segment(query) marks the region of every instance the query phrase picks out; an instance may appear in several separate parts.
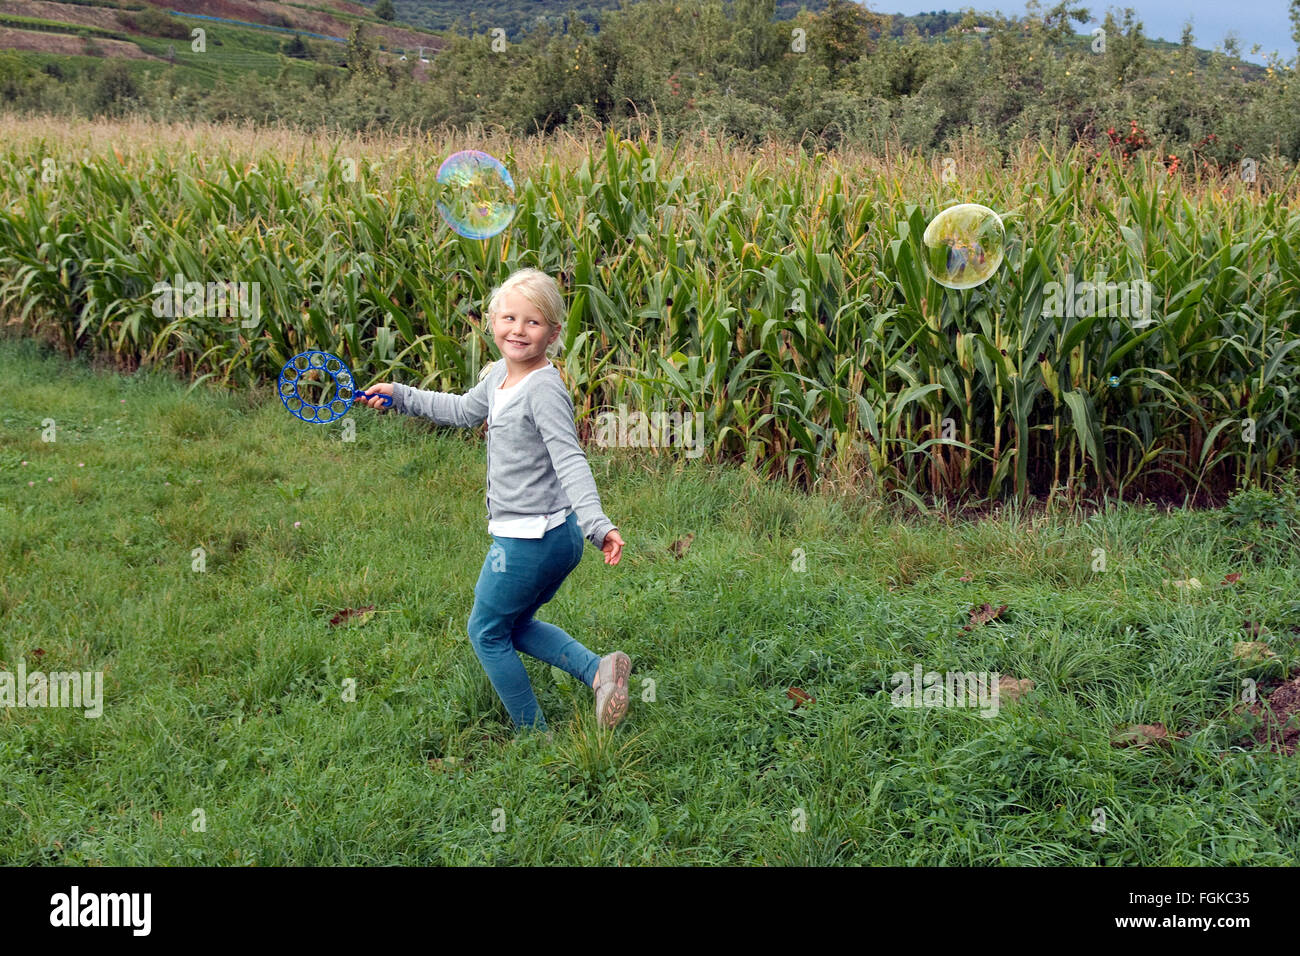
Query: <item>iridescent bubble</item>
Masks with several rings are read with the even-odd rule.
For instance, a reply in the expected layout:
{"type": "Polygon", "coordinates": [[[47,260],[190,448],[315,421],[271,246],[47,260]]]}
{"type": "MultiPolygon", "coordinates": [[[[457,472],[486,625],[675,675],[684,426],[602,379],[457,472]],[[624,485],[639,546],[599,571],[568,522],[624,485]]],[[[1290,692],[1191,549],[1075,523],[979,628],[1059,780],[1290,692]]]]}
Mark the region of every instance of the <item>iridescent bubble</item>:
{"type": "Polygon", "coordinates": [[[1005,230],[999,215],[984,205],[965,203],[948,208],[937,215],[928,225],[923,236],[926,269],[935,281],[948,288],[963,289],[974,287],[989,279],[1001,264],[1004,254],[1005,230]]]}
{"type": "Polygon", "coordinates": [[[442,163],[436,178],[443,188],[437,207],[447,224],[460,235],[473,239],[486,239],[496,235],[507,227],[515,214],[516,206],[513,180],[505,166],[489,154],[474,149],[453,153],[442,163]]]}

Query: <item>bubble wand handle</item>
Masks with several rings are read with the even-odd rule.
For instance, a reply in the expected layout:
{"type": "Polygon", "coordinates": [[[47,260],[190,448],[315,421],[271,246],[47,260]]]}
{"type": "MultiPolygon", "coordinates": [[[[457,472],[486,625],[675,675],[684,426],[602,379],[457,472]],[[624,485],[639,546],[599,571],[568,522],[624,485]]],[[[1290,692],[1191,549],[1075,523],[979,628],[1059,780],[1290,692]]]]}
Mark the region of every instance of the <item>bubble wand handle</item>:
{"type": "Polygon", "coordinates": [[[382,407],[386,408],[392,405],[392,396],[377,392],[370,394],[362,392],[355,394],[354,401],[367,401],[375,397],[380,397],[382,400],[382,407]]]}

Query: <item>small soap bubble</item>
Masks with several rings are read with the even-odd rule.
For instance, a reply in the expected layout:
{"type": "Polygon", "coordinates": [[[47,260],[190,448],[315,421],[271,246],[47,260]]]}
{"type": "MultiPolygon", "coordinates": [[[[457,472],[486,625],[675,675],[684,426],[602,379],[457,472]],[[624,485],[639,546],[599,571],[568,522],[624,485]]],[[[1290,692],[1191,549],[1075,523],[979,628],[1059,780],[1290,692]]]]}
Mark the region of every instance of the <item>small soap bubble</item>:
{"type": "Polygon", "coordinates": [[[1001,263],[1004,254],[1005,230],[999,215],[984,205],[964,203],[949,208],[936,215],[927,227],[923,237],[926,270],[936,282],[948,288],[965,289],[981,284],[991,277],[1001,263]]]}
{"type": "Polygon", "coordinates": [[[505,166],[489,154],[474,149],[453,153],[443,163],[437,175],[437,181],[443,188],[436,207],[448,225],[460,235],[473,239],[488,239],[503,231],[513,219],[516,209],[514,181],[505,166]]]}

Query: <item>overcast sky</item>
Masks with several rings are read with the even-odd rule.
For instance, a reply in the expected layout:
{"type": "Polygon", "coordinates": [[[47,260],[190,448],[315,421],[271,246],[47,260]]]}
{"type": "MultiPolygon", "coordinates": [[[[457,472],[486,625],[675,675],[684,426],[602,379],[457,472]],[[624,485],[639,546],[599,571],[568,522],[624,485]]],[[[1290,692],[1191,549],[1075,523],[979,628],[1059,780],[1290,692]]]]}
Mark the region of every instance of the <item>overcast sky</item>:
{"type": "MultiPolygon", "coordinates": [[[[1184,22],[1191,18],[1197,46],[1210,50],[1221,43],[1229,31],[1235,31],[1240,41],[1244,58],[1262,63],[1266,52],[1277,50],[1288,61],[1296,56],[1296,45],[1291,36],[1292,27],[1288,14],[1288,0],[1144,0],[1126,0],[1120,4],[1079,1],[1092,15],[1093,23],[1074,27],[1079,33],[1087,33],[1102,20],[1108,7],[1120,10],[1130,6],[1136,11],[1147,36],[1179,42],[1184,22]],[[1261,55],[1251,55],[1251,47],[1258,42],[1261,48],[1261,55]]],[[[967,8],[1018,16],[1025,13],[1024,3],[1017,0],[971,0],[943,3],[932,0],[869,0],[866,6],[878,12],[911,14],[942,10],[958,11],[967,8]]],[[[1056,0],[1042,0],[1042,9],[1049,9],[1056,0]]]]}

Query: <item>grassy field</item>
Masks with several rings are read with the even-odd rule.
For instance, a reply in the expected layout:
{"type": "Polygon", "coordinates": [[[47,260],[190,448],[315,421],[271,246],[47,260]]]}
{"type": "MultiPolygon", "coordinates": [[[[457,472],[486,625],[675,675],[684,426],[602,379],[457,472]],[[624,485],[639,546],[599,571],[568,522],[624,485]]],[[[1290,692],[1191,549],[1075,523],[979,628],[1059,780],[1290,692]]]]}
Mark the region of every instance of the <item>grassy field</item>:
{"type": "Polygon", "coordinates": [[[590,552],[543,615],[601,654],[620,647],[634,658],[632,712],[614,733],[596,731],[590,691],[532,661],[528,666],[555,738],[517,740],[464,634],[474,583],[486,551],[481,440],[412,419],[357,410],[355,440],[293,420],[265,388],[215,395],[155,374],[110,374],[10,338],[0,343],[0,373],[9,399],[0,415],[0,669],[104,671],[104,712],[97,720],[66,709],[0,709],[0,864],[732,863],[737,864],[1296,864],[1300,847],[1300,761],[1251,746],[1252,720],[1236,708],[1246,678],[1265,695],[1297,662],[1299,519],[1292,494],[1239,496],[1221,513],[1115,508],[1091,514],[998,512],[981,521],[901,520],[865,497],[799,497],[740,468],[649,459],[639,452],[589,450],[605,508],[629,544],[615,569],[590,552]],[[891,707],[892,673],[925,670],[990,671],[1034,681],[1034,689],[987,720],[971,709],[891,707]],[[1115,747],[1112,738],[1130,724],[1165,725],[1169,746],[1115,747]],[[1267,669],[1233,659],[1234,643],[1255,638],[1278,656],[1267,669]],[[338,611],[373,605],[374,615],[354,625],[329,625],[338,611]],[[971,626],[971,607],[1008,605],[989,623],[971,626]],[[667,545],[690,530],[698,536],[679,562],[667,545]],[[816,699],[794,709],[791,686],[816,699]],[[194,548],[205,548],[205,571],[193,571],[194,548]]]}

